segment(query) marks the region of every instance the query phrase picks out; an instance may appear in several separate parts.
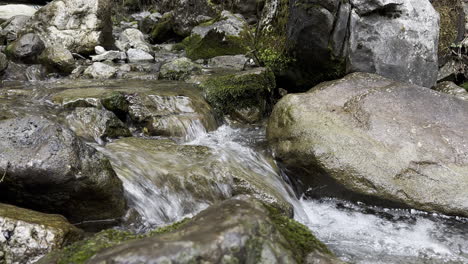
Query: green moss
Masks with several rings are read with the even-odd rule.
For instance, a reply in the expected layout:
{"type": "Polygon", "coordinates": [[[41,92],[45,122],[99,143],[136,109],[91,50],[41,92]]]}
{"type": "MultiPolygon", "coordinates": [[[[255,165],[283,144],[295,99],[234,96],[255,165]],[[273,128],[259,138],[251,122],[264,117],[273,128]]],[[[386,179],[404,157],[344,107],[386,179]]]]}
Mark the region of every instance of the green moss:
{"type": "Polygon", "coordinates": [[[193,60],[214,58],[213,57],[225,55],[230,55],[245,54],[248,50],[244,40],[240,37],[230,36],[226,36],[222,33],[214,31],[210,31],[203,39],[198,35],[193,35],[185,39],[182,43],[184,46],[188,57],[193,60]]]}
{"type": "Polygon", "coordinates": [[[276,228],[289,243],[289,246],[293,252],[297,263],[305,263],[305,259],[308,254],[315,251],[329,255],[334,255],[327,247],[327,246],[320,241],[311,233],[307,227],[301,224],[294,220],[283,215],[279,210],[275,208],[265,204],[265,206],[268,210],[270,218],[273,222],[276,228]]]}
{"type": "MultiPolygon", "coordinates": [[[[274,74],[269,70],[265,70],[262,72],[248,72],[237,74],[227,74],[219,76],[213,76],[202,83],[201,86],[204,90],[207,101],[215,107],[219,111],[225,114],[229,113],[235,109],[240,109],[246,107],[259,107],[263,110],[266,110],[266,104],[269,100],[269,96],[275,87],[276,86],[274,74]]],[[[261,70],[252,70],[255,71],[263,71],[261,70]]]]}
{"type": "Polygon", "coordinates": [[[151,39],[153,43],[161,43],[165,41],[175,35],[173,28],[173,16],[170,12],[168,15],[164,15],[161,19],[153,28],[150,34],[151,39]]]}
{"type": "Polygon", "coordinates": [[[466,82],[460,85],[462,88],[463,88],[468,91],[468,82],[466,82]]]}
{"type": "Polygon", "coordinates": [[[129,103],[128,102],[125,97],[124,93],[115,91],[113,91],[113,92],[101,99],[101,102],[104,107],[108,110],[118,114],[123,114],[128,112],[129,103]]]}
{"type": "Polygon", "coordinates": [[[102,231],[84,240],[75,243],[66,247],[59,251],[55,251],[39,261],[38,264],[44,263],[71,264],[80,264],[84,263],[101,250],[115,246],[127,241],[135,239],[140,239],[152,236],[166,233],[174,231],[181,227],[190,221],[189,217],[182,220],[171,225],[159,228],[152,231],[147,234],[139,235],[126,231],[111,229],[102,231]]]}
{"type": "Polygon", "coordinates": [[[458,29],[462,14],[461,13],[463,9],[461,5],[459,0],[437,0],[432,3],[435,9],[439,12],[440,16],[440,23],[439,46],[439,56],[445,56],[450,54],[450,48],[451,44],[457,40],[458,34],[458,29]]]}

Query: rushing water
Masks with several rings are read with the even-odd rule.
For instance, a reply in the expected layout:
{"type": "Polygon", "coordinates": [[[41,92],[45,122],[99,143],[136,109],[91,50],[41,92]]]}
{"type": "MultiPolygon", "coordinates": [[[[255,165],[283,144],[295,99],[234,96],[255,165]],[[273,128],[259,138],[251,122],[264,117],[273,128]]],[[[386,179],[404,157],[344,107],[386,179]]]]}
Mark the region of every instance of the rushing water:
{"type": "MultiPolygon", "coordinates": [[[[213,149],[216,153],[218,159],[226,164],[236,163],[248,172],[252,172],[263,175],[262,179],[278,190],[295,208],[295,218],[309,227],[316,236],[330,247],[335,254],[343,260],[350,263],[375,264],[415,264],[468,263],[468,219],[429,214],[413,210],[389,209],[369,206],[333,199],[316,200],[296,199],[282,177],[280,172],[266,149],[264,129],[260,127],[236,128],[225,125],[212,133],[204,133],[195,127],[194,132],[189,138],[196,138],[190,142],[178,142],[185,145],[202,145],[213,149]]],[[[169,211],[179,215],[173,219],[179,219],[197,212],[209,205],[201,204],[187,215],[180,214],[181,210],[169,210],[178,207],[182,200],[190,198],[174,194],[165,206],[169,211]]],[[[144,206],[145,210],[149,209],[152,204],[159,204],[154,201],[158,197],[148,197],[147,193],[140,192],[141,198],[135,196],[140,191],[127,187],[127,192],[135,193],[133,198],[142,200],[133,202],[144,206]]],[[[149,188],[150,183],[146,183],[144,188],[149,188]]]]}

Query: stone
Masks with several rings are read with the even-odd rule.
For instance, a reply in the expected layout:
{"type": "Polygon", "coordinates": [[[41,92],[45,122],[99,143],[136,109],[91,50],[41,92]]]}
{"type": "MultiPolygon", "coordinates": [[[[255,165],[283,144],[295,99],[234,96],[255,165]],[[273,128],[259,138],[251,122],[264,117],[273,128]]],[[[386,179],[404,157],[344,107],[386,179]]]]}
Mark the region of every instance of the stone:
{"type": "Polygon", "coordinates": [[[6,50],[8,56],[14,59],[19,61],[32,63],[32,62],[36,61],[37,57],[43,52],[45,48],[45,44],[38,35],[31,33],[24,35],[14,42],[9,45],[6,50]]]}
{"type": "Polygon", "coordinates": [[[3,53],[0,52],[0,74],[2,73],[7,69],[8,65],[8,61],[7,56],[3,53]]]}
{"type": "Polygon", "coordinates": [[[201,66],[193,62],[189,58],[182,57],[169,62],[162,65],[160,71],[159,75],[160,79],[177,80],[185,80],[189,78],[193,74],[200,74],[202,70],[201,66]]]}
{"type": "Polygon", "coordinates": [[[143,33],[148,34],[152,31],[153,28],[159,21],[163,16],[160,13],[156,12],[145,17],[140,21],[139,22],[138,27],[143,33]]]}
{"type": "Polygon", "coordinates": [[[200,86],[205,92],[207,100],[213,106],[220,112],[224,114],[232,114],[235,112],[246,110],[247,114],[254,108],[258,109],[262,117],[266,114],[273,91],[276,86],[275,78],[272,71],[266,68],[254,68],[249,70],[238,72],[215,74],[201,80],[200,86]]]}
{"type": "Polygon", "coordinates": [[[240,196],[212,206],[202,212],[177,229],[138,240],[124,242],[120,245],[101,251],[87,262],[91,264],[100,263],[129,263],[153,262],[190,263],[194,262],[207,263],[304,263],[307,254],[312,251],[318,251],[330,259],[334,258],[328,248],[314,237],[306,227],[292,220],[277,214],[277,212],[265,206],[259,201],[247,196],[240,196]]]}
{"type": "Polygon", "coordinates": [[[99,109],[91,107],[79,107],[66,117],[69,128],[79,136],[88,140],[93,140],[99,144],[103,144],[108,139],[123,137],[128,137],[132,135],[129,130],[125,125],[113,112],[103,109],[99,109]]]}
{"type": "Polygon", "coordinates": [[[125,52],[117,51],[105,51],[100,54],[92,56],[91,57],[91,58],[93,62],[112,61],[124,61],[127,59],[127,55],[125,52]]]}
{"type": "Polygon", "coordinates": [[[411,0],[373,1],[351,0],[355,10],[351,13],[350,24],[349,50],[347,72],[354,72],[358,71],[375,73],[396,80],[431,88],[437,81],[438,61],[439,16],[428,0],[411,0]]]}
{"type": "Polygon", "coordinates": [[[438,83],[433,89],[437,91],[452,95],[462,100],[468,101],[468,91],[452,82],[448,81],[438,83]]]}
{"type": "Polygon", "coordinates": [[[75,60],[72,53],[66,49],[61,46],[55,47],[49,47],[45,49],[39,57],[38,60],[41,64],[45,65],[50,72],[58,72],[68,74],[74,70],[75,66],[75,60]]]}
{"type": "Polygon", "coordinates": [[[129,49],[127,52],[128,61],[132,63],[133,62],[150,62],[154,61],[154,57],[149,53],[143,50],[139,49],[129,49]]]}
{"type": "Polygon", "coordinates": [[[108,223],[116,223],[124,213],[126,208],[122,185],[108,160],[100,153],[77,138],[72,131],[52,121],[36,116],[24,116],[26,117],[13,118],[0,121],[0,170],[5,176],[3,181],[0,185],[0,201],[48,213],[58,213],[63,215],[72,222],[77,224],[83,221],[91,222],[104,220],[108,223]]]}
{"type": "Polygon", "coordinates": [[[24,31],[38,34],[45,43],[47,47],[56,46],[61,46],[73,53],[77,53],[86,55],[94,53],[95,46],[102,46],[106,48],[112,48],[114,41],[112,34],[112,28],[111,15],[113,2],[110,0],[55,0],[38,10],[31,19],[28,26],[24,31]]]}
{"type": "Polygon", "coordinates": [[[137,127],[139,131],[151,136],[164,136],[188,138],[192,138],[194,133],[204,133],[215,130],[218,126],[214,111],[203,97],[202,91],[191,85],[178,82],[161,82],[138,80],[124,80],[111,83],[113,88],[103,88],[98,84],[96,88],[88,84],[88,88],[68,89],[54,95],[51,100],[65,108],[88,107],[105,108],[120,117],[128,117],[130,122],[137,127]]]}
{"type": "Polygon", "coordinates": [[[122,51],[126,51],[130,49],[138,49],[144,51],[148,53],[152,51],[152,50],[151,46],[147,43],[144,36],[142,32],[135,28],[128,28],[123,31],[120,35],[119,39],[116,43],[117,48],[122,51]]]}
{"type": "Polygon", "coordinates": [[[452,215],[468,216],[468,199],[465,192],[468,187],[468,157],[467,152],[468,136],[466,132],[468,125],[468,103],[455,97],[418,86],[396,82],[374,74],[362,73],[355,73],[337,81],[327,82],[315,87],[307,93],[287,95],[276,105],[268,122],[267,137],[276,159],[307,188],[312,187],[311,195],[318,196],[329,195],[371,203],[436,212],[452,215]]]}
{"type": "Polygon", "coordinates": [[[0,203],[0,238],[0,261],[3,263],[34,263],[49,252],[59,249],[66,245],[79,239],[83,236],[83,232],[69,223],[63,216],[57,215],[45,214],[5,204],[0,203]]]}
{"type": "Polygon", "coordinates": [[[201,25],[194,28],[193,29],[190,36],[183,41],[186,51],[187,57],[193,60],[202,59],[209,59],[217,56],[245,54],[247,50],[246,44],[241,35],[247,28],[247,23],[241,15],[237,14],[233,14],[228,11],[223,11],[219,20],[218,21],[208,25],[201,25]]]}
{"type": "Polygon", "coordinates": [[[118,70],[115,67],[107,65],[107,64],[99,62],[95,62],[84,71],[83,75],[90,78],[99,79],[109,79],[115,77],[116,74],[118,70]]]}
{"type": "Polygon", "coordinates": [[[3,29],[1,30],[0,31],[0,39],[3,38],[5,39],[5,43],[8,44],[14,41],[18,38],[18,34],[27,24],[30,18],[30,16],[20,15],[15,15],[2,24],[3,29]]]}
{"type": "Polygon", "coordinates": [[[95,53],[98,55],[100,55],[106,52],[105,48],[101,46],[96,46],[95,49],[95,53]]]}
{"type": "Polygon", "coordinates": [[[233,56],[220,56],[212,58],[208,60],[208,65],[209,67],[218,68],[228,69],[241,71],[244,70],[244,69],[247,64],[249,60],[249,58],[244,55],[235,55],[233,56]]]}

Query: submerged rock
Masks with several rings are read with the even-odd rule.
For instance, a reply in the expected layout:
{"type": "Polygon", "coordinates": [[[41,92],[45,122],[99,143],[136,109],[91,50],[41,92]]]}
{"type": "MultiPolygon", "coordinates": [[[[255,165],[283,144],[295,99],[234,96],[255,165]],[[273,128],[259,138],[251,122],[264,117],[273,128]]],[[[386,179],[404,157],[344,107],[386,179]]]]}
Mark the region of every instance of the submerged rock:
{"type": "Polygon", "coordinates": [[[71,222],[113,220],[122,216],[125,209],[122,184],[113,170],[108,160],[104,158],[101,154],[78,139],[72,131],[44,118],[32,116],[28,116],[21,118],[9,119],[0,121],[0,170],[5,176],[3,181],[0,185],[0,201],[26,207],[44,212],[64,214],[71,222]]]}
{"type": "Polygon", "coordinates": [[[77,228],[72,225],[63,217],[59,215],[55,215],[45,214],[0,203],[0,263],[23,263],[27,264],[35,262],[43,256],[51,251],[59,249],[68,244],[81,238],[82,232],[77,228]]]}
{"type": "Polygon", "coordinates": [[[109,138],[127,137],[132,135],[125,125],[114,113],[104,109],[100,109],[89,107],[77,107],[71,114],[67,116],[67,122],[71,129],[79,136],[89,140],[93,140],[101,144],[109,138]]]}
{"type": "Polygon", "coordinates": [[[182,57],[162,65],[160,71],[159,76],[161,79],[176,80],[185,80],[189,78],[193,74],[199,74],[202,70],[201,66],[193,62],[189,58],[182,57]]]}
{"type": "Polygon", "coordinates": [[[324,83],[303,94],[291,94],[286,96],[276,105],[268,124],[268,140],[277,159],[308,187],[313,187],[313,195],[332,195],[348,197],[352,194],[357,195],[357,199],[373,203],[384,202],[388,204],[453,215],[468,216],[468,198],[466,194],[468,187],[468,131],[468,103],[460,99],[418,86],[400,83],[372,74],[356,73],[336,81],[324,83]]]}
{"type": "Polygon", "coordinates": [[[169,140],[158,140],[135,138],[125,138],[109,143],[103,152],[109,157],[117,173],[124,183],[128,192],[130,200],[147,222],[154,224],[162,224],[179,220],[178,217],[198,212],[210,204],[227,199],[237,194],[250,194],[290,215],[292,211],[292,207],[285,196],[290,195],[277,189],[281,182],[276,173],[271,173],[276,167],[263,168],[259,166],[254,168],[237,159],[215,149],[204,146],[190,145],[179,145],[169,140]]]}
{"type": "Polygon", "coordinates": [[[111,0],[55,0],[43,7],[32,17],[25,32],[33,32],[39,35],[46,44],[47,47],[57,46],[61,46],[74,53],[87,54],[93,54],[95,46],[101,45],[107,48],[113,45],[111,14],[113,4],[111,0]]]}
{"type": "Polygon", "coordinates": [[[277,213],[274,209],[265,206],[260,202],[247,196],[241,196],[212,206],[199,214],[176,230],[142,239],[126,242],[122,244],[100,252],[88,261],[88,263],[123,263],[160,262],[189,263],[193,262],[214,263],[303,263],[307,253],[315,251],[320,252],[330,260],[334,258],[326,246],[316,239],[306,227],[277,213]]]}
{"type": "Polygon", "coordinates": [[[211,131],[217,128],[218,124],[213,110],[203,97],[200,90],[190,85],[182,83],[170,82],[135,81],[128,80],[128,81],[111,82],[107,83],[110,88],[89,88],[69,89],[54,95],[53,101],[67,108],[82,107],[104,107],[120,116],[128,116],[131,122],[139,128],[145,133],[149,135],[161,136],[192,137],[194,133],[211,131]]]}

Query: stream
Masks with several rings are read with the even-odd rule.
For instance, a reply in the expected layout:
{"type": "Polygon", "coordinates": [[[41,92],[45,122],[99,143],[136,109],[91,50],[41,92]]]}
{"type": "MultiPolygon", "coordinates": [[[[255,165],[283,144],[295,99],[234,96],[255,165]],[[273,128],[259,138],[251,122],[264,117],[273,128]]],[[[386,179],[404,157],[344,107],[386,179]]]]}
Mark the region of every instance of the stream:
{"type": "MultiPolygon", "coordinates": [[[[192,147],[203,146],[211,151],[208,159],[200,161],[175,155],[162,153],[151,155],[137,147],[128,146],[124,144],[116,145],[112,142],[106,146],[90,143],[110,159],[116,172],[124,183],[125,194],[130,207],[139,214],[140,220],[133,222],[132,228],[139,232],[144,232],[155,227],[168,224],[194,215],[215,202],[231,197],[233,193],[233,180],[228,174],[223,175],[223,168],[234,167],[244,176],[262,181],[263,186],[273,190],[293,206],[295,219],[304,224],[341,259],[350,263],[417,264],[468,263],[468,219],[421,212],[414,210],[391,209],[371,206],[328,198],[324,198],[320,200],[298,199],[288,184],[288,177],[277,166],[268,150],[264,126],[238,126],[226,123],[214,131],[207,133],[199,123],[194,122],[188,130],[188,137],[175,139],[178,146],[192,147]],[[172,178],[195,168],[215,179],[204,185],[202,191],[212,194],[209,198],[195,196],[193,190],[189,192],[189,186],[183,186],[176,192],[169,188],[156,188],[154,183],[156,178],[169,174],[172,178]],[[160,167],[172,169],[166,172],[160,167]]],[[[41,84],[27,84],[2,89],[0,99],[4,107],[8,107],[7,102],[14,104],[18,107],[45,114],[50,118],[55,115],[60,116],[62,110],[51,106],[47,98],[55,89],[43,89],[41,84]],[[26,93],[31,100],[25,100],[26,93]]],[[[147,140],[157,140],[167,142],[167,139],[148,136],[147,140]]]]}

